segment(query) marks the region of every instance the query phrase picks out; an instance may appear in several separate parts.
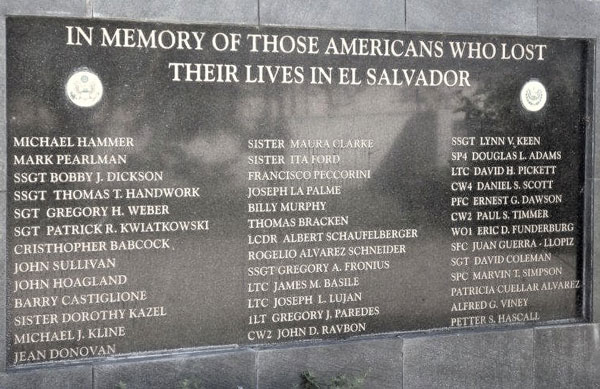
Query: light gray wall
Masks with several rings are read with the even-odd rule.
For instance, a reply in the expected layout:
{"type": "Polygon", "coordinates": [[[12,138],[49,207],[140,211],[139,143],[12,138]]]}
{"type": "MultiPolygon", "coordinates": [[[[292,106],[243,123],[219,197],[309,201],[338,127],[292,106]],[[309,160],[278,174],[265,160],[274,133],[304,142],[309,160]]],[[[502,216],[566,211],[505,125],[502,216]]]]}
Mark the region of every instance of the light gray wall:
{"type": "MultiPolygon", "coordinates": [[[[300,347],[283,347],[267,349],[247,348],[145,357],[130,360],[116,359],[99,362],[31,369],[21,369],[0,375],[0,388],[114,388],[119,381],[128,382],[128,388],[156,388],[173,387],[184,378],[198,376],[206,387],[282,388],[291,387],[298,382],[300,372],[309,368],[321,377],[331,377],[337,374],[358,375],[367,373],[365,387],[390,388],[470,387],[474,388],[495,387],[501,388],[600,387],[600,328],[599,324],[574,324],[549,327],[471,331],[395,336],[383,336],[358,341],[336,342],[300,347]]],[[[455,33],[469,33],[598,38],[600,34],[600,1],[594,0],[174,0],[0,0],[0,155],[6,156],[5,71],[5,15],[27,15],[117,19],[187,23],[221,23],[258,26],[266,25],[455,33]]],[[[0,220],[5,220],[6,183],[5,158],[0,158],[0,220]]],[[[588,175],[588,186],[594,189],[594,199],[600,199],[600,158],[588,175]]],[[[5,266],[5,260],[0,260],[0,310],[5,313],[5,266]]],[[[593,231],[593,258],[600,261],[600,227],[593,231]]],[[[600,265],[593,267],[593,289],[600,289],[600,265]]],[[[0,351],[5,349],[5,320],[0,320],[0,351]]],[[[595,323],[600,322],[600,298],[594,298],[595,323]]],[[[600,93],[599,71],[596,67],[595,97],[600,93]]],[[[593,220],[598,224],[600,213],[593,207],[593,220]]],[[[600,112],[599,99],[595,99],[595,112],[600,112]]],[[[3,351],[0,355],[0,367],[5,365],[3,351]]],[[[1,245],[0,254],[5,259],[5,245],[1,245]]],[[[600,51],[596,42],[596,63],[600,51]]],[[[600,129],[596,114],[595,129],[600,129]]]]}

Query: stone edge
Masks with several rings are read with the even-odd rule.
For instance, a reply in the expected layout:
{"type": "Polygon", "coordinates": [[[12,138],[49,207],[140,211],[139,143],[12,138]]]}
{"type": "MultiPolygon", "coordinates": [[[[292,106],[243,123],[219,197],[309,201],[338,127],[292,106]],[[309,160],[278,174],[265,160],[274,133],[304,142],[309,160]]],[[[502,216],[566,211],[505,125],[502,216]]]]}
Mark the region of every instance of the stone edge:
{"type": "MultiPolygon", "coordinates": [[[[0,136],[6,136],[6,90],[5,86],[6,74],[5,66],[6,60],[6,48],[2,43],[0,53],[0,88],[0,136]]],[[[600,243],[594,239],[592,257],[594,259],[592,269],[596,283],[600,289],[600,243]]],[[[0,7],[0,39],[5,43],[5,17],[13,15],[4,2],[0,7]]],[[[1,312],[6,318],[6,277],[0,277],[0,306],[1,312]]],[[[596,187],[596,183],[600,188],[600,179],[594,178],[590,184],[594,193],[592,206],[595,212],[598,207],[594,204],[600,203],[600,192],[596,187]]],[[[594,84],[594,105],[597,110],[600,102],[598,96],[600,92],[600,85],[599,68],[596,63],[596,77],[594,84]]],[[[593,299],[594,314],[593,322],[600,322],[600,296],[596,295],[593,299]]],[[[6,274],[6,248],[4,244],[0,252],[0,274],[6,274]]],[[[5,320],[0,325],[0,349],[5,349],[6,335],[5,320]]],[[[85,15],[70,15],[88,18],[92,17],[91,10],[92,4],[91,0],[85,1],[87,11],[85,15]]],[[[1,201],[4,205],[3,209],[6,210],[6,192],[5,181],[0,189],[2,195],[1,201]]],[[[5,353],[0,354],[0,372],[6,372],[5,353]]],[[[597,112],[594,118],[595,133],[600,131],[600,116],[597,112]]],[[[59,16],[52,13],[48,14],[43,9],[40,12],[29,16],[59,16]]],[[[600,151],[600,147],[594,142],[593,155],[600,151]]],[[[6,155],[5,142],[0,150],[0,155],[6,155]]],[[[581,38],[594,39],[598,40],[599,36],[581,36],[581,38]]],[[[544,30],[544,36],[553,36],[548,30],[544,30]]],[[[6,232],[4,216],[1,228],[6,232]]],[[[596,50],[596,59],[600,58],[600,50],[596,50]]],[[[498,33],[493,31],[486,31],[486,35],[498,33]]],[[[599,221],[595,218],[592,222],[592,226],[599,221]]],[[[5,168],[5,160],[0,166],[5,168]]],[[[594,172],[596,178],[600,172],[594,172]]],[[[445,33],[453,33],[453,31],[445,31],[445,33]]],[[[562,37],[559,32],[556,37],[562,37]]],[[[426,334],[422,336],[433,336],[426,334]]],[[[540,30],[538,25],[538,35],[540,30]]],[[[257,355],[257,365],[259,359],[257,355]]]]}

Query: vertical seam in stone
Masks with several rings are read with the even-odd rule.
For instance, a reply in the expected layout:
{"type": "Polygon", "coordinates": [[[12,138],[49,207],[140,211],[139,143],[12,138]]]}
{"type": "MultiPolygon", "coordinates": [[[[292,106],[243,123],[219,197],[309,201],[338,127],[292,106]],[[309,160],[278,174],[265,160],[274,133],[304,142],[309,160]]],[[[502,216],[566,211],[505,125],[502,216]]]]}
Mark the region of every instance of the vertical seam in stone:
{"type": "Polygon", "coordinates": [[[253,350],[253,351],[255,355],[255,388],[258,389],[260,388],[259,381],[259,362],[260,352],[256,351],[258,350],[253,350]]]}
{"type": "MultiPolygon", "coordinates": [[[[535,326],[532,330],[533,333],[532,338],[532,355],[533,361],[532,365],[533,377],[533,389],[537,388],[537,384],[536,363],[536,344],[537,330],[535,326]]],[[[539,30],[538,33],[539,35],[539,30]]]]}
{"type": "MultiPolygon", "coordinates": [[[[406,340],[402,339],[401,351],[402,361],[401,365],[402,373],[402,383],[401,388],[403,389],[406,387],[405,382],[406,377],[405,362],[405,354],[406,356],[404,349],[405,345],[405,341],[406,340]]],[[[406,0],[405,0],[405,4],[406,2],[406,0]]]]}
{"type": "Polygon", "coordinates": [[[261,24],[260,15],[261,17],[260,12],[260,0],[257,0],[257,21],[259,28],[261,24]]]}
{"type": "Polygon", "coordinates": [[[539,6],[540,8],[539,0],[536,0],[536,35],[538,36],[540,35],[539,22],[539,6]]]}
{"type": "Polygon", "coordinates": [[[407,1],[409,0],[404,0],[404,29],[406,32],[407,28],[407,1]]]}

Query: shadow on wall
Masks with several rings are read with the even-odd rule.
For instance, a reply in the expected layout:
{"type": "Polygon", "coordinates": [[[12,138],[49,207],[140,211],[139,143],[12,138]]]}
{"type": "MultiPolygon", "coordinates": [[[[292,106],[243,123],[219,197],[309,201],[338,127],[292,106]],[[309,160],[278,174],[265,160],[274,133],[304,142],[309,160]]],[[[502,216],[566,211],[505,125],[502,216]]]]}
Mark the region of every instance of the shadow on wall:
{"type": "Polygon", "coordinates": [[[425,216],[440,197],[440,185],[436,183],[439,169],[435,165],[437,154],[438,112],[428,107],[427,110],[415,112],[406,123],[395,140],[387,155],[383,159],[381,165],[374,173],[374,182],[377,189],[387,195],[397,198],[409,209],[417,211],[425,216]]]}

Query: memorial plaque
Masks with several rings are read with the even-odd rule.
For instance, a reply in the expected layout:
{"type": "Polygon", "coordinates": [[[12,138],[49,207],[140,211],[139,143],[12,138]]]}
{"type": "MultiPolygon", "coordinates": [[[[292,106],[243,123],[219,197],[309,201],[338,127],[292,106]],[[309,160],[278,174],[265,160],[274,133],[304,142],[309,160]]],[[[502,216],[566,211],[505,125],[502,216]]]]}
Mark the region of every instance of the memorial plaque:
{"type": "Polygon", "coordinates": [[[588,210],[584,182],[589,134],[593,45],[587,40],[528,37],[476,36],[156,24],[117,21],[11,17],[7,18],[7,140],[8,364],[17,365],[150,351],[232,344],[248,345],[351,337],[386,332],[587,319],[588,210]]]}

